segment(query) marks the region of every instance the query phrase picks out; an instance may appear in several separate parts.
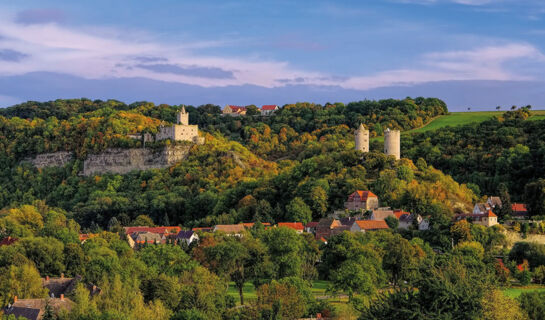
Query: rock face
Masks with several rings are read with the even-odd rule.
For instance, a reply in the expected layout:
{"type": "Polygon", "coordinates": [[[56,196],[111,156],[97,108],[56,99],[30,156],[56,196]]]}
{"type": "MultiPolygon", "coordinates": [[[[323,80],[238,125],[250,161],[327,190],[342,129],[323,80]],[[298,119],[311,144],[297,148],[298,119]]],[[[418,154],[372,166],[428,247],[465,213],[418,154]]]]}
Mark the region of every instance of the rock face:
{"type": "Polygon", "coordinates": [[[125,149],[115,148],[107,149],[103,152],[99,154],[90,154],[84,162],[83,175],[87,176],[97,174],[110,173],[125,174],[134,170],[142,170],[166,168],[185,159],[189,153],[190,146],[169,146],[157,151],[149,149],[125,149]]]}
{"type": "Polygon", "coordinates": [[[31,162],[34,166],[38,168],[51,167],[64,167],[68,162],[72,160],[73,156],[71,152],[62,151],[62,152],[49,153],[41,154],[37,155],[34,159],[28,159],[27,161],[31,162]]]}

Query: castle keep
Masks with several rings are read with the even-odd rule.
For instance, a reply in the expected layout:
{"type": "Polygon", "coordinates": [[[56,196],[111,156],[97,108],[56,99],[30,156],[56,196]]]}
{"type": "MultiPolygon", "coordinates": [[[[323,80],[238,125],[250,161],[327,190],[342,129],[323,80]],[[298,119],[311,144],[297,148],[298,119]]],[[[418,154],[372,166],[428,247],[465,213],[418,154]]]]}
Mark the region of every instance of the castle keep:
{"type": "Polygon", "coordinates": [[[198,125],[189,125],[189,115],[186,111],[184,106],[181,111],[177,113],[177,123],[171,126],[166,127],[162,125],[159,129],[159,131],[156,136],[157,141],[169,139],[173,141],[189,141],[195,143],[202,143],[203,139],[199,137],[198,132],[198,125]]]}

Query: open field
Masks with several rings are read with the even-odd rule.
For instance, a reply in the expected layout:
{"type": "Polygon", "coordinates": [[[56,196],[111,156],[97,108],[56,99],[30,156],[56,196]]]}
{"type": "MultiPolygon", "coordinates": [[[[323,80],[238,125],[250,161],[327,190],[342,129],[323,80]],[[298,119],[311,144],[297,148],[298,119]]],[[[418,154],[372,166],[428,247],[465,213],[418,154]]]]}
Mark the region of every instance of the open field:
{"type": "MultiPolygon", "coordinates": [[[[418,133],[438,129],[449,126],[457,126],[486,121],[494,116],[501,116],[505,111],[489,111],[467,112],[451,112],[450,114],[437,117],[426,125],[420,128],[410,130],[402,132],[402,134],[418,133]]],[[[545,110],[532,110],[532,116],[527,120],[545,120],[545,110]]],[[[376,141],[383,141],[383,136],[370,139],[376,141]]]]}
{"type": "Polygon", "coordinates": [[[520,287],[516,287],[510,288],[503,290],[503,293],[507,296],[512,298],[516,298],[522,294],[523,292],[540,291],[545,291],[545,287],[544,286],[536,285],[528,285],[530,286],[520,287]]]}

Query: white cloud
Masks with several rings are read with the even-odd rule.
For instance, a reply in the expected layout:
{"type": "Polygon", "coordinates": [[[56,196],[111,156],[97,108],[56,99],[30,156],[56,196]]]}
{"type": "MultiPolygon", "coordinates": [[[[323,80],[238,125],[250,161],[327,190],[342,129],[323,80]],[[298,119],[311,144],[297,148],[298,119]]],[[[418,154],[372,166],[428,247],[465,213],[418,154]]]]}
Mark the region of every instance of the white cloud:
{"type": "Polygon", "coordinates": [[[12,17],[0,16],[0,49],[11,49],[26,55],[25,59],[18,62],[10,61],[0,61],[0,75],[17,75],[30,72],[41,71],[64,73],[89,79],[125,77],[140,77],[158,80],[199,85],[205,87],[249,84],[267,87],[283,86],[287,84],[326,85],[338,85],[345,88],[366,89],[396,85],[406,85],[434,81],[457,80],[524,80],[532,77],[508,69],[507,63],[521,61],[544,62],[544,55],[532,45],[521,43],[509,43],[470,50],[424,53],[415,61],[416,67],[391,70],[369,75],[353,76],[348,78],[322,72],[298,69],[283,61],[264,60],[257,56],[229,58],[196,54],[194,49],[216,47],[220,53],[220,48],[230,41],[221,40],[204,42],[162,43],[146,33],[94,28],[77,29],[55,23],[35,24],[17,24],[12,17]],[[179,72],[169,72],[164,68],[142,68],[143,63],[157,64],[157,61],[179,72]],[[218,74],[218,72],[233,75],[222,77],[207,77],[206,74],[218,74]]]}

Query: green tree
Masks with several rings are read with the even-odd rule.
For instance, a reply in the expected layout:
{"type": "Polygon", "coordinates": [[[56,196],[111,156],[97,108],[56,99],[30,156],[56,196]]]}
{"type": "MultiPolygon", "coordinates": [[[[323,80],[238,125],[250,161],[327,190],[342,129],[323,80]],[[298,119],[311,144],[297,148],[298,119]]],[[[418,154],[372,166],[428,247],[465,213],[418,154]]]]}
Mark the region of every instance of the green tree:
{"type": "Polygon", "coordinates": [[[535,215],[543,215],[545,212],[545,179],[538,179],[537,181],[531,182],[526,185],[524,189],[524,198],[528,207],[528,211],[530,215],[534,216],[535,215]]]}
{"type": "Polygon", "coordinates": [[[528,315],[530,319],[535,320],[545,320],[545,292],[539,291],[531,291],[529,292],[523,292],[518,298],[520,302],[521,307],[528,315]]]}
{"type": "Polygon", "coordinates": [[[394,230],[398,230],[397,229],[399,225],[399,220],[394,216],[389,216],[385,218],[385,221],[389,228],[394,230]]]}
{"type": "Polygon", "coordinates": [[[394,287],[399,286],[401,280],[406,280],[410,282],[418,269],[420,257],[423,253],[421,250],[417,250],[410,242],[399,235],[396,235],[388,241],[387,240],[386,247],[387,249],[384,255],[382,263],[384,269],[389,275],[392,283],[394,287]]]}
{"type": "Polygon", "coordinates": [[[299,318],[304,314],[305,310],[304,300],[298,292],[297,288],[288,283],[282,284],[274,280],[269,284],[265,284],[258,288],[257,293],[257,305],[263,319],[295,319],[299,318]]]}
{"type": "Polygon", "coordinates": [[[296,196],[286,207],[286,213],[289,221],[301,222],[306,225],[308,222],[312,221],[312,212],[309,206],[304,202],[302,198],[296,196]]]}

